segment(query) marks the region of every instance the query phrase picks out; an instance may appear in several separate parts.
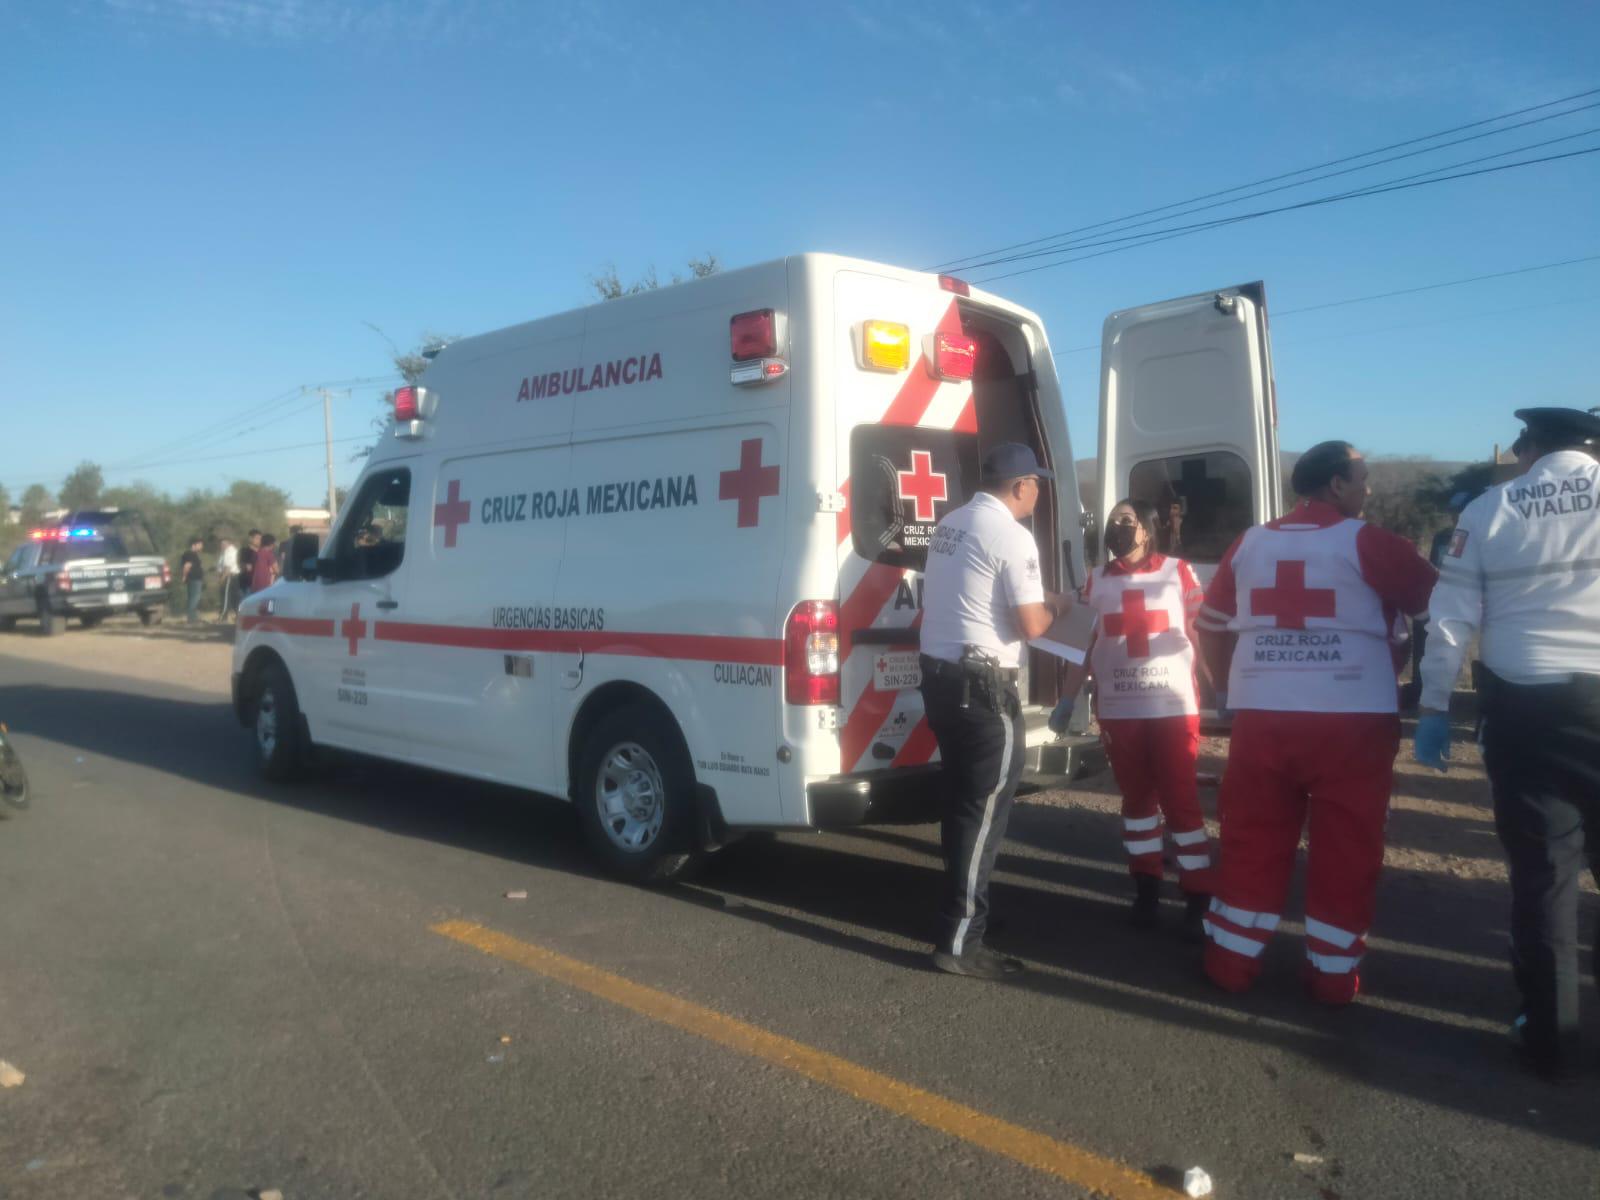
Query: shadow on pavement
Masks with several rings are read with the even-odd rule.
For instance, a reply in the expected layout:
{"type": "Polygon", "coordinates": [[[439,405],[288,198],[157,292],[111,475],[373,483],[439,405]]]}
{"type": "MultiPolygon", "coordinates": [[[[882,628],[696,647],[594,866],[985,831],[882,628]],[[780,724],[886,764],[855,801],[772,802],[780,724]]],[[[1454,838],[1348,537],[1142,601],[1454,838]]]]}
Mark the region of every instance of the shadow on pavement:
{"type": "MultiPolygon", "coordinates": [[[[995,909],[1008,923],[993,939],[999,947],[1055,970],[1031,971],[1015,987],[1157,1020],[1177,1038],[1194,1029],[1280,1047],[1369,1086],[1584,1144],[1593,1144],[1594,1083],[1560,1095],[1516,1072],[1505,1039],[1425,1014],[1457,1012],[1494,1020],[1509,1016],[1514,997],[1508,972],[1495,965],[1504,953],[1504,885],[1392,870],[1384,882],[1377,935],[1400,946],[1373,952],[1363,975],[1370,995],[1411,1005],[1410,1012],[1363,1003],[1340,1013],[1314,1008],[1294,986],[1300,939],[1281,934],[1269,951],[1267,971],[1254,994],[1230,999],[1211,989],[1198,972],[1198,950],[1178,940],[1174,907],[1167,931],[1136,935],[1123,921],[1128,891],[1115,816],[1082,808],[1027,804],[1017,807],[993,892],[995,909]],[[1254,1019],[1252,1024],[1214,1011],[1219,1005],[1254,1019]],[[1538,1109],[1540,1118],[1508,1116],[1538,1109]]],[[[324,776],[305,785],[276,788],[256,779],[247,740],[225,701],[193,701],[72,687],[0,684],[0,716],[16,731],[281,805],[542,868],[597,878],[567,804],[521,791],[368,760],[340,758],[324,776]]],[[[885,944],[870,931],[921,945],[927,939],[940,882],[935,830],[874,829],[846,835],[754,837],[717,855],[696,885],[662,890],[662,897],[723,910],[728,915],[914,970],[928,970],[925,951],[885,944]]],[[[982,984],[951,979],[980,1001],[982,984]]],[[[1240,1070],[1258,1068],[1243,1054],[1240,1070]]]]}

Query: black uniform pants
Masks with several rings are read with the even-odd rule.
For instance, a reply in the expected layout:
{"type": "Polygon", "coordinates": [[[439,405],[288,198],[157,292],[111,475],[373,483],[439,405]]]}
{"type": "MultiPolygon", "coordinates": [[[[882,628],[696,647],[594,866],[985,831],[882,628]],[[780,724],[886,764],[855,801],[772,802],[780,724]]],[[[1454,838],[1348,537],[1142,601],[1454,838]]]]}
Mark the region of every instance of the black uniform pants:
{"type": "MultiPolygon", "coordinates": [[[[1521,685],[1507,683],[1483,671],[1483,750],[1493,793],[1497,831],[1508,858],[1512,891],[1511,958],[1527,1021],[1525,1043],[1538,1058],[1575,1060],[1579,1035],[1579,980],[1577,956],[1577,922],[1580,874],[1586,858],[1591,871],[1600,880],[1600,676],[1579,676],[1569,684],[1521,685]]],[[[1600,981],[1600,947],[1596,948],[1595,970],[1600,981]]]]}
{"type": "Polygon", "coordinates": [[[1014,685],[1001,687],[996,694],[953,673],[929,674],[925,664],[922,693],[930,727],[936,738],[942,759],[942,843],[946,877],[940,915],[939,948],[957,954],[981,943],[987,926],[989,878],[1009,819],[1014,794],[1022,772],[1025,746],[1020,704],[1014,685]]]}

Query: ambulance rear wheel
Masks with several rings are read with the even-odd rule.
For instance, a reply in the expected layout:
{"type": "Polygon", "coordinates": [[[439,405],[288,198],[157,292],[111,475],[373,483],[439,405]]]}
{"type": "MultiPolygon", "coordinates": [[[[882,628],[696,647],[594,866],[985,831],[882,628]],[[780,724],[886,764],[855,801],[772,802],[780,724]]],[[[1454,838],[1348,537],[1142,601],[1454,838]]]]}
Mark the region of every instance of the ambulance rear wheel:
{"type": "Polygon", "coordinates": [[[291,781],[303,773],[307,755],[297,695],[286,669],[279,662],[270,662],[260,670],[253,706],[254,715],[252,725],[258,771],[263,778],[273,782],[291,781]]]}
{"type": "Polygon", "coordinates": [[[665,882],[683,876],[698,860],[693,836],[694,780],[692,766],[677,730],[663,713],[649,705],[631,705],[604,716],[591,733],[582,752],[575,799],[587,839],[593,851],[614,874],[640,882],[665,882]]]}

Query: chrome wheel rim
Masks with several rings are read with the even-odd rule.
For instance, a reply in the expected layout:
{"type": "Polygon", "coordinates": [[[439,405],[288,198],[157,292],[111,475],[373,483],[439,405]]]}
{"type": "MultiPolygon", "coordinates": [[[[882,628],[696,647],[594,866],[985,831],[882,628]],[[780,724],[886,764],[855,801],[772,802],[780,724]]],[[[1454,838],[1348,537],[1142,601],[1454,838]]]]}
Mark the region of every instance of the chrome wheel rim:
{"type": "Polygon", "coordinates": [[[601,826],[612,843],[626,852],[637,853],[652,845],[660,834],[665,814],[665,789],[659,768],[649,753],[637,743],[625,742],[612,747],[604,757],[597,777],[594,801],[601,826]]]}
{"type": "Polygon", "coordinates": [[[255,724],[255,732],[259,750],[263,759],[270,760],[274,755],[278,742],[278,708],[276,695],[271,688],[263,690],[258,700],[255,724]]]}

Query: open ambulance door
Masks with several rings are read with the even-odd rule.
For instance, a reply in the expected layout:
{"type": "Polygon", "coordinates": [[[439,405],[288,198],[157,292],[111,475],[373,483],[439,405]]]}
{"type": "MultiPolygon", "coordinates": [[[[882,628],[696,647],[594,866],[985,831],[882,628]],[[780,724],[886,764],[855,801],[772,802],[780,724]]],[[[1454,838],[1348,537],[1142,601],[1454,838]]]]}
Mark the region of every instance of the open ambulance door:
{"type": "Polygon", "coordinates": [[[1275,518],[1283,512],[1283,492],[1277,440],[1277,420],[1264,285],[1257,282],[1113,313],[1104,321],[1101,365],[1098,503],[1087,542],[1091,567],[1103,562],[1099,535],[1114,504],[1126,496],[1153,501],[1159,514],[1158,548],[1192,562],[1204,583],[1235,538],[1247,527],[1275,518]]]}

